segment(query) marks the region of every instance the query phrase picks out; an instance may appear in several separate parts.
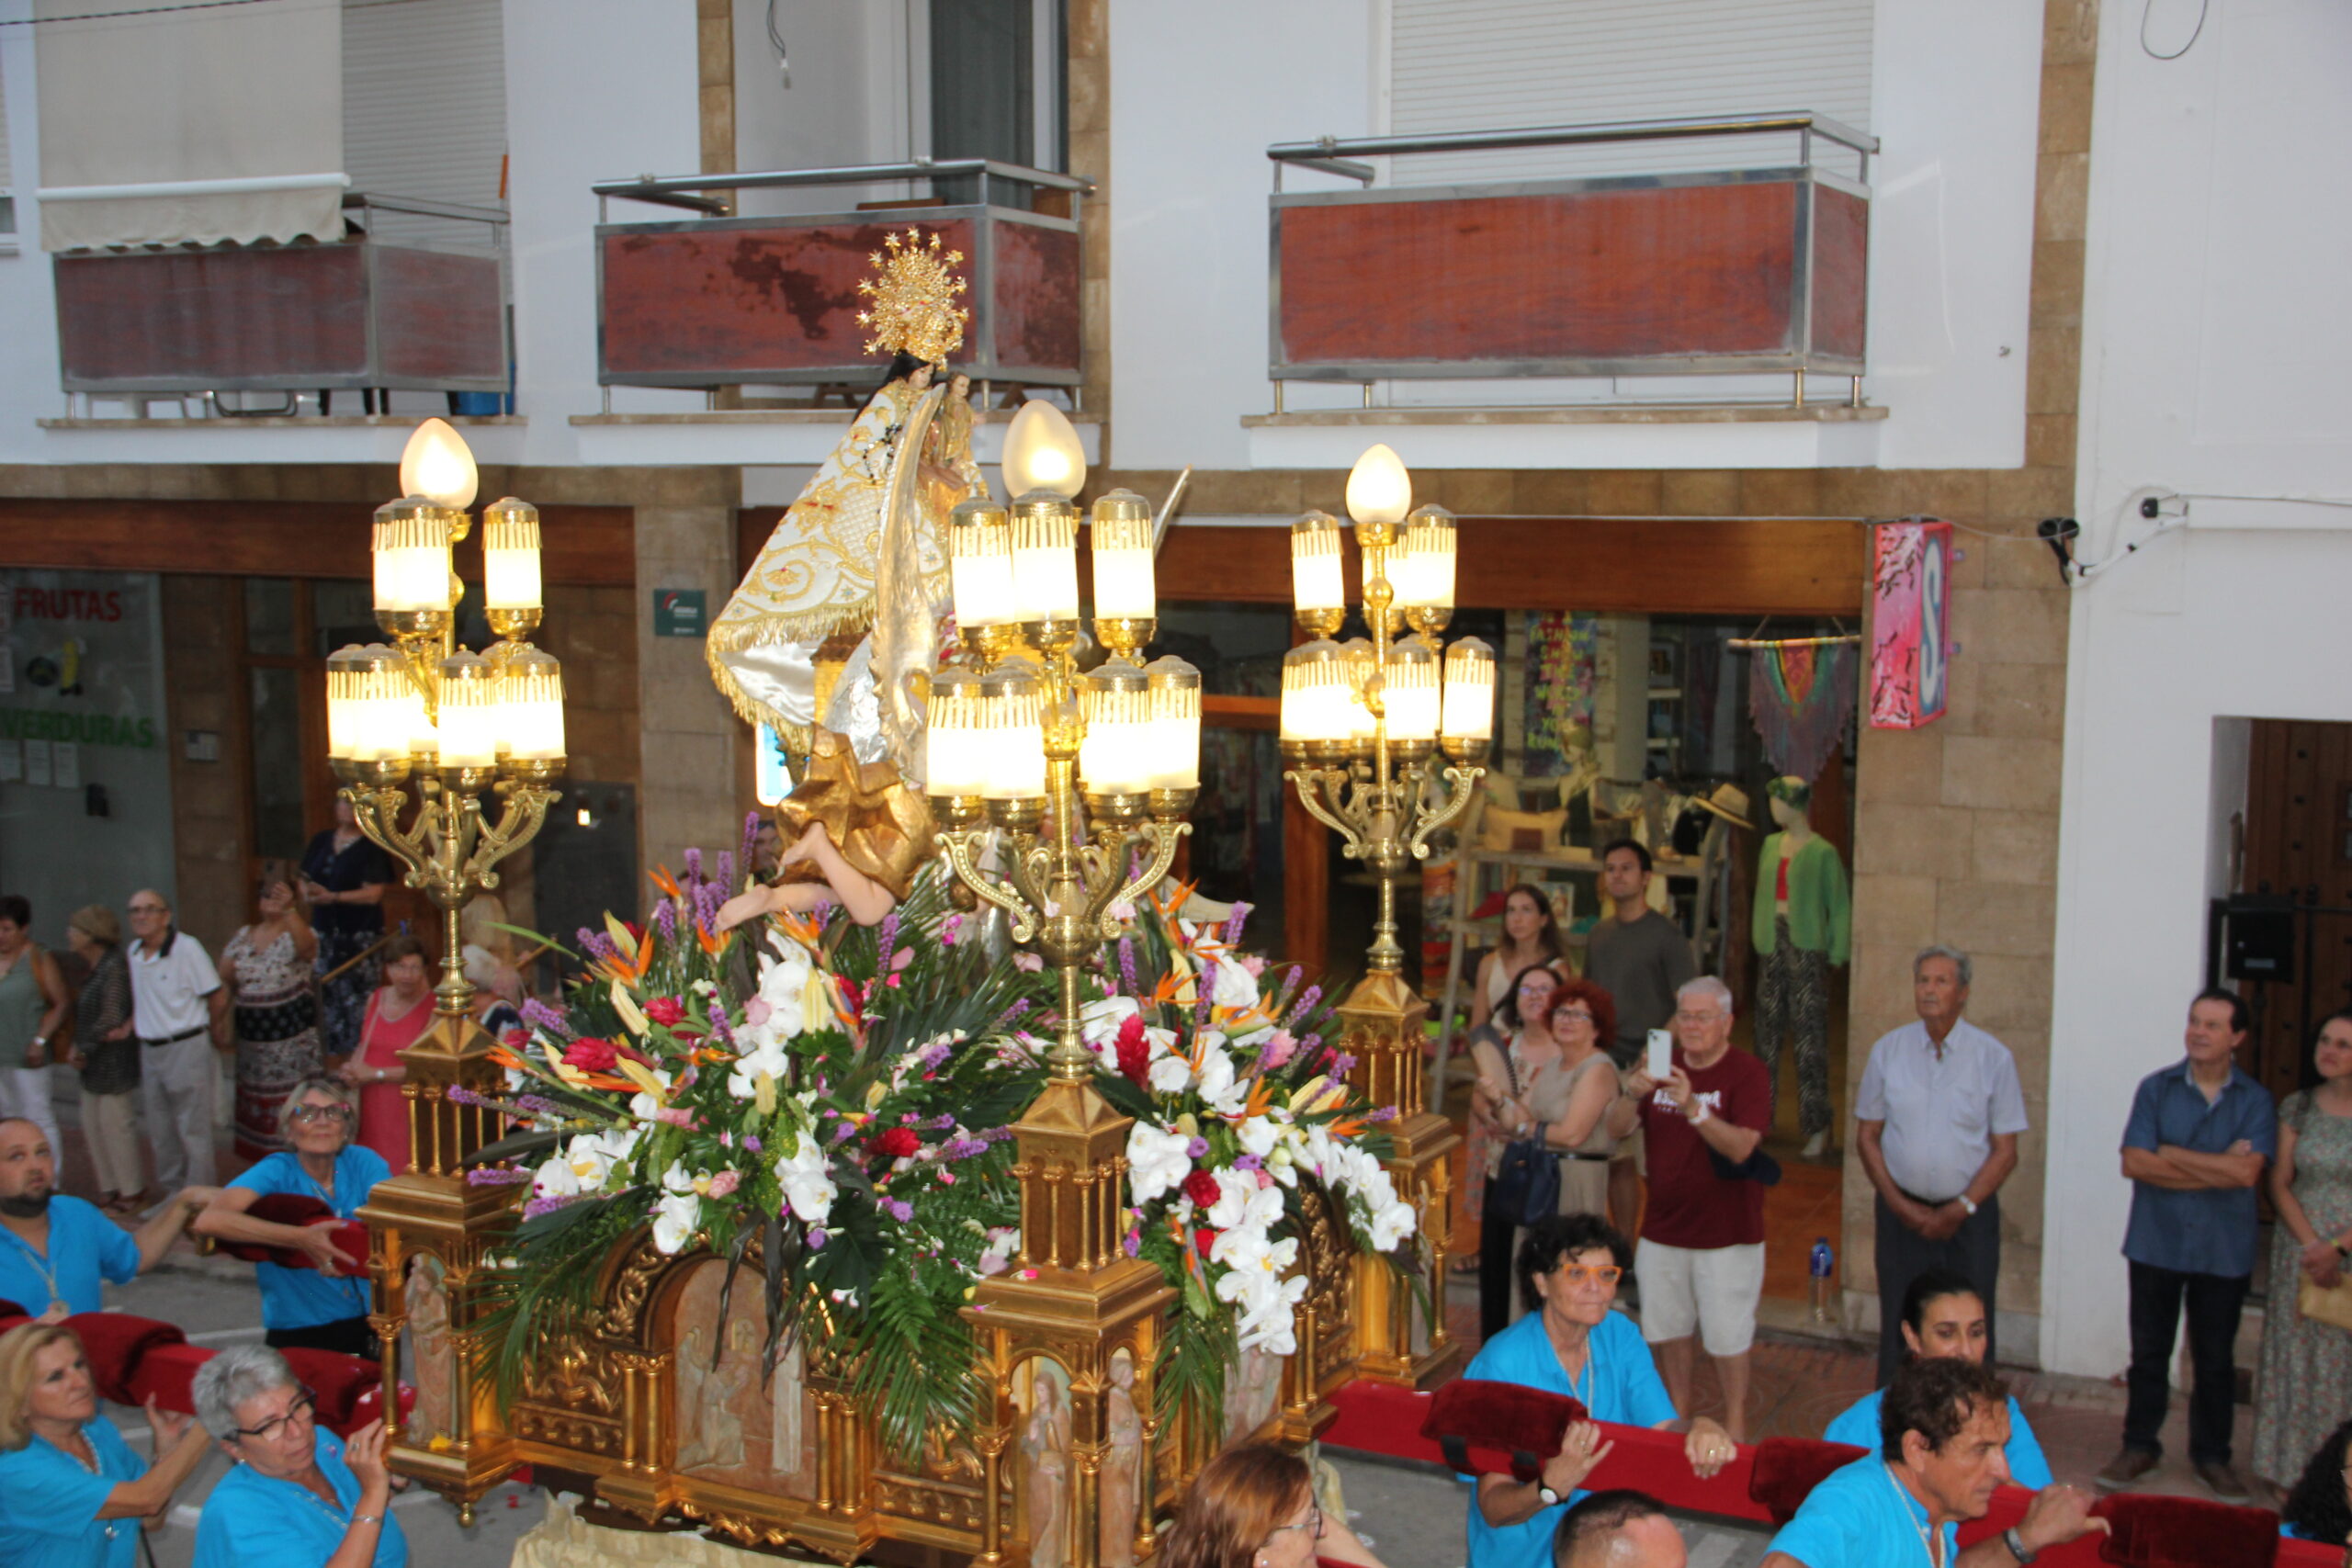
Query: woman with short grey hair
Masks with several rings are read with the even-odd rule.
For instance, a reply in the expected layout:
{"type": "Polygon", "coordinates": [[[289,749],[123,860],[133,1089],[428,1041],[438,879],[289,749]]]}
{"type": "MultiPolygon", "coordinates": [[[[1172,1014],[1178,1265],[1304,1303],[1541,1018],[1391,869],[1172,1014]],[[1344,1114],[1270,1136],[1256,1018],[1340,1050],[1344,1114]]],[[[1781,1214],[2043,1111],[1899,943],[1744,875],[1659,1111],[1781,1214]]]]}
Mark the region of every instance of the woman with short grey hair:
{"type": "Polygon", "coordinates": [[[236,1466],[214,1486],[203,1507],[198,1531],[195,1568],[405,1568],[409,1555],[401,1528],[389,1515],[390,1491],[382,1422],[372,1422],[353,1434],[347,1447],[316,1423],[315,1399],[276,1349],[246,1343],[223,1350],[198,1371],[192,1389],[198,1416],[236,1466]]]}

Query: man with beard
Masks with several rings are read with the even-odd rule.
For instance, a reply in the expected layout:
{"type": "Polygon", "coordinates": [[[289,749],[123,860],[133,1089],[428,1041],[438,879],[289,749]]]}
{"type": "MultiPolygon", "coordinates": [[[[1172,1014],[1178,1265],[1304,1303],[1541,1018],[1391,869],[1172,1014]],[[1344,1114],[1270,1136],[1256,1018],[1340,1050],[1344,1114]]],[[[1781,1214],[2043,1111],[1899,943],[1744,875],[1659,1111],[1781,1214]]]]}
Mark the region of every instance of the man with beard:
{"type": "Polygon", "coordinates": [[[55,1192],[56,1156],[41,1128],[27,1119],[0,1119],[0,1300],[12,1301],[46,1322],[102,1309],[101,1279],[121,1284],[157,1264],[194,1214],[218,1195],[217,1189],[187,1187],[163,1204],[135,1235],[127,1233],[88,1201],[55,1192]]]}

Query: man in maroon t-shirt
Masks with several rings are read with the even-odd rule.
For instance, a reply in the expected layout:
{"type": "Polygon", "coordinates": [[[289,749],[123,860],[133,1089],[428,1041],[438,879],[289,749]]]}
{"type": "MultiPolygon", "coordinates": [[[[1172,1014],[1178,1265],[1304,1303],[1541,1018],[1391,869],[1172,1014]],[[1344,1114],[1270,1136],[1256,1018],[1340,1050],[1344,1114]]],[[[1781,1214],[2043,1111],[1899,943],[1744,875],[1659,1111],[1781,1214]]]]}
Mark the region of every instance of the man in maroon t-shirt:
{"type": "Polygon", "coordinates": [[[1606,1120],[1612,1136],[1628,1136],[1638,1119],[1647,1145],[1648,1201],[1635,1256],[1643,1331],[1679,1412],[1690,1415],[1693,1333],[1699,1333],[1717,1370],[1726,1400],[1725,1427],[1736,1440],[1747,1441],[1746,1404],[1756,1311],[1763,1275],[1763,1188],[1758,1181],[1719,1175],[1715,1158],[1737,1166],[1756,1152],[1770,1117],[1770,1079],[1756,1057],[1730,1049],[1734,998],[1720,978],[1702,976],[1679,988],[1672,1076],[1661,1082],[1639,1068],[1629,1075],[1606,1120]]]}

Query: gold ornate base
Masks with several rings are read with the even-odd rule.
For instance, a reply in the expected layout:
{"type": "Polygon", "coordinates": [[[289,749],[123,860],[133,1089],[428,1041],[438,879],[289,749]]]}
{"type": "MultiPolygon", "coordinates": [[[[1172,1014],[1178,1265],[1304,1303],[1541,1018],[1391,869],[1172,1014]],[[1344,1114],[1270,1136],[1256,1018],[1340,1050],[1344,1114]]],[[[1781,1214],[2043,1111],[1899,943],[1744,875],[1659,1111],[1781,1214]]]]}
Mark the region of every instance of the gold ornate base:
{"type": "Polygon", "coordinates": [[[1340,1051],[1356,1058],[1350,1083],[1377,1105],[1395,1106],[1396,1117],[1387,1127],[1394,1144],[1387,1168],[1399,1198],[1414,1205],[1419,1218],[1420,1274],[1427,1307],[1384,1260],[1367,1257],[1359,1260],[1354,1311],[1358,1376],[1390,1384],[1424,1388],[1454,1375],[1465,1348],[1450,1336],[1444,1323],[1444,1271],[1452,1228],[1451,1158],[1462,1139],[1446,1118],[1427,1108],[1420,1056],[1429,1005],[1394,973],[1369,973],[1337,1010],[1342,1024],[1340,1051]]]}

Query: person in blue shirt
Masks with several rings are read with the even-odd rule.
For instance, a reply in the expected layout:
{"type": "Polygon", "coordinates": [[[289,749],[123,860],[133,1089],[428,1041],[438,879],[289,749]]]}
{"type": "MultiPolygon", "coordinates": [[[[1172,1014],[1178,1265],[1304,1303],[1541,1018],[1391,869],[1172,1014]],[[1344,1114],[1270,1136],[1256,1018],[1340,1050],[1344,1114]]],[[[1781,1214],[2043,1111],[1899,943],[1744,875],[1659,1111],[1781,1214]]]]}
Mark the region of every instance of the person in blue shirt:
{"type": "MultiPolygon", "coordinates": [[[[1954,1269],[1938,1268],[1918,1274],[1905,1291],[1899,1328],[1910,1357],[1955,1357],[1983,1364],[1989,1346],[1985,1306],[1969,1278],[1954,1269]]],[[[2005,1455],[2013,1483],[2037,1492],[2053,1480],[2050,1466],[2015,1397],[2008,1398],[2009,1435],[2005,1455]]],[[[1824,1436],[1827,1440],[1874,1449],[1879,1443],[1883,1390],[1869,1393],[1831,1422],[1824,1436]]]]}
{"type": "Polygon", "coordinates": [[[2133,1186],[2123,1252],[2128,1261],[2131,1354],[2121,1450],[2096,1479],[2102,1493],[2127,1488],[2157,1465],[2162,1453],[2159,1433],[2169,1405],[2171,1362],[2185,1308],[2193,1375],[2188,1419],[2189,1457],[2198,1478],[2221,1502],[2244,1506],[2251,1495],[2232,1464],[2235,1337],[2255,1261],[2259,1223],[2256,1189],[2278,1148],[2276,1107],[2269,1092],[2233,1063],[2246,1034],[2249,1020],[2243,1001],[2227,990],[2208,989],[2189,1004],[2183,1060],[2140,1081],[2122,1141],[2121,1173],[2133,1186]]]}
{"type": "Polygon", "coordinates": [[[350,1219],[391,1171],[382,1156],[352,1141],[356,1113],[348,1089],[322,1077],[304,1080],[288,1095],[279,1116],[288,1147],[264,1158],[232,1180],[193,1223],[199,1235],[298,1250],[308,1255],[311,1268],[290,1268],[266,1260],[255,1263],[267,1346],[320,1348],[376,1359],[379,1345],[368,1319],[370,1299],[363,1258],[347,1257],[334,1245],[331,1221],[296,1226],[257,1219],[245,1212],[263,1195],[288,1194],[319,1199],[341,1220],[350,1219]]]}
{"type": "Polygon", "coordinates": [[[1515,1264],[1527,1315],[1486,1343],[1464,1374],[1469,1379],[1515,1383],[1576,1398],[1591,1418],[1570,1426],[1560,1449],[1532,1483],[1497,1473],[1476,1477],[1466,1520],[1469,1568],[1542,1568],[1550,1562],[1555,1531],[1566,1508],[1582,1495],[1577,1489],[1611,1450],[1595,1421],[1688,1431],[1685,1453],[1696,1474],[1710,1477],[1736,1455],[1736,1446],[1723,1427],[1709,1416],[1680,1421],[1638,1327],[1614,1307],[1619,1280],[1632,1266],[1632,1246],[1597,1214],[1550,1215],[1528,1228],[1515,1264]]]}
{"type": "Polygon", "coordinates": [[[194,1213],[211,1201],[219,1189],[188,1186],[164,1202],[135,1235],[126,1232],[93,1203],[55,1191],[57,1156],[45,1132],[31,1120],[0,1117],[0,1299],[17,1303],[31,1315],[49,1321],[103,1309],[101,1280],[122,1284],[153,1266],[167,1253],[194,1213]]]}
{"type": "Polygon", "coordinates": [[[61,1325],[33,1323],[0,1335],[0,1561],[15,1568],[134,1568],[141,1520],[159,1518],[210,1446],[187,1416],[161,1411],[151,1398],[147,1409],[158,1460],[153,1468],[132,1452],[114,1424],[99,1412],[96,1390],[77,1336],[61,1325]]]}
{"type": "Polygon", "coordinates": [[[2043,1549],[2109,1529],[2107,1521],[2088,1517],[2093,1496],[2072,1486],[2055,1485],[2039,1491],[2018,1525],[1960,1552],[1956,1527],[1987,1513],[1994,1492],[2009,1478],[2004,1450],[2009,1433],[2007,1386],[1983,1363],[1960,1357],[1927,1357],[1905,1361],[1883,1393],[1880,1442],[1872,1452],[1837,1471],[1819,1483],[1769,1545],[1760,1568],[2007,1568],[2030,1562],[2043,1549]]]}
{"type": "Polygon", "coordinates": [[[2352,1544],[2352,1419],[2338,1426],[2309,1458],[2301,1476],[2280,1506],[2282,1536],[2337,1545],[2352,1544]]]}
{"type": "Polygon", "coordinates": [[[314,1397],[297,1380],[284,1358],[268,1347],[243,1343],[221,1352],[199,1369],[192,1388],[198,1416],[235,1464],[206,1498],[198,1524],[193,1568],[405,1568],[410,1556],[401,1527],[390,1515],[390,1492],[382,1422],[372,1422],[352,1434],[348,1448],[316,1423],[314,1397]]]}

